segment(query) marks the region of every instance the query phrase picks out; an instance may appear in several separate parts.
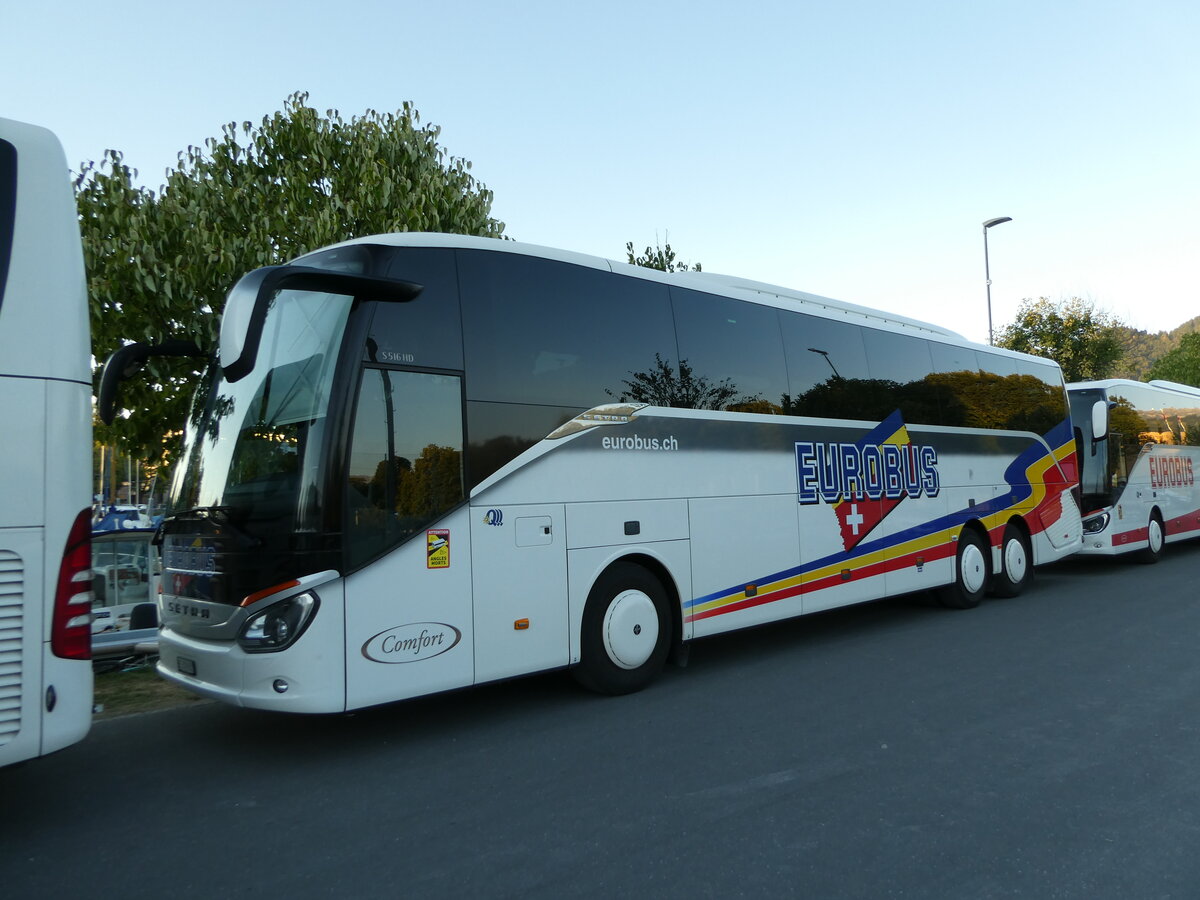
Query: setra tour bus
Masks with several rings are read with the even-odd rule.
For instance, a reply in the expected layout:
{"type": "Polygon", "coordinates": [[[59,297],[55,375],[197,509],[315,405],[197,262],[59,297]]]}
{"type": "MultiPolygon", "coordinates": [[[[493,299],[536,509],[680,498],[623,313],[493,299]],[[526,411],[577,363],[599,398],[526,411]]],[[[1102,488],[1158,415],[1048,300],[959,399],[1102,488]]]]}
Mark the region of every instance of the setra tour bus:
{"type": "Polygon", "coordinates": [[[774,286],[704,273],[667,273],[514,242],[431,233],[362,238],[245,275],[229,294],[215,355],[186,430],[163,527],[160,674],[201,694],[249,707],[310,712],[340,711],[569,666],[584,685],[609,694],[638,690],[695,638],[907,592],[938,588],[947,607],[974,607],[987,590],[1015,596],[1037,565],[1075,552],[1082,536],[1075,496],[1075,454],[1062,375],[1053,362],[975,345],[942,328],[774,286]]]}
{"type": "Polygon", "coordinates": [[[0,416],[5,434],[0,443],[0,670],[0,766],[56,751],[84,738],[92,717],[90,520],[91,516],[91,383],[88,309],[78,219],[64,152],[55,136],[43,128],[0,118],[0,416]]]}
{"type": "Polygon", "coordinates": [[[1068,384],[1070,404],[1076,422],[1107,419],[1107,427],[1094,426],[1092,439],[1086,441],[1077,433],[1084,536],[1082,555],[1113,555],[1134,553],[1140,561],[1154,563],[1166,544],[1200,535],[1200,496],[1195,475],[1200,472],[1200,388],[1164,381],[1138,382],[1119,378],[1068,384]]]}

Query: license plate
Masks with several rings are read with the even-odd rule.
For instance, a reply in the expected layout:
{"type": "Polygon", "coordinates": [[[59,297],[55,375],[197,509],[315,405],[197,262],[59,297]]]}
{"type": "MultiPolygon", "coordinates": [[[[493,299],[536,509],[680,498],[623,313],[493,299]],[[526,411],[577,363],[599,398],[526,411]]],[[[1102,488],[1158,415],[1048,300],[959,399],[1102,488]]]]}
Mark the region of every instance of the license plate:
{"type": "Polygon", "coordinates": [[[194,661],[183,657],[177,657],[177,670],[183,674],[194,677],[196,674],[196,666],[194,661]]]}

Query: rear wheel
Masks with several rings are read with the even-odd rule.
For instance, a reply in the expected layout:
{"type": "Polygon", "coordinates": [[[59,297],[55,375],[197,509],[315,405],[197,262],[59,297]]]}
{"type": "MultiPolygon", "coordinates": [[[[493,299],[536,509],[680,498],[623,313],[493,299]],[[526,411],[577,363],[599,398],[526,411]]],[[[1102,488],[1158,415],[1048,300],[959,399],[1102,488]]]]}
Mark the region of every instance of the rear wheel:
{"type": "Polygon", "coordinates": [[[1000,552],[1000,569],[992,580],[991,592],[996,596],[1007,598],[1017,597],[1022,592],[1032,578],[1032,559],[1028,539],[1023,530],[1019,527],[1010,523],[1006,526],[1000,552]]]}
{"type": "Polygon", "coordinates": [[[588,689],[607,694],[623,694],[640,690],[650,683],[662,669],[670,646],[671,619],[666,593],[658,579],[645,568],[630,562],[618,562],[603,573],[591,590],[585,607],[581,632],[581,661],[572,674],[588,689]]]}
{"type": "Polygon", "coordinates": [[[983,597],[988,583],[989,569],[985,541],[972,529],[964,529],[960,534],[957,551],[954,582],[939,589],[938,597],[942,605],[949,608],[962,609],[972,608],[978,605],[983,597]]]}
{"type": "Polygon", "coordinates": [[[1161,556],[1165,541],[1165,531],[1160,513],[1154,509],[1148,524],[1147,534],[1148,546],[1139,552],[1137,558],[1140,562],[1148,564],[1156,563],[1161,556]]]}

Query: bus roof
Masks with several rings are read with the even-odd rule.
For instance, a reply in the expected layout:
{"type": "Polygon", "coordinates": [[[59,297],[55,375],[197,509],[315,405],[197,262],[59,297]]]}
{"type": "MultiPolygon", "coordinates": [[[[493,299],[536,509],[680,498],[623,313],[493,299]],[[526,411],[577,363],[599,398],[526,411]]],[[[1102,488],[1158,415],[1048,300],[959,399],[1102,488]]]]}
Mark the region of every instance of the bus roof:
{"type": "Polygon", "coordinates": [[[1191,399],[1200,398],[1200,388],[1188,385],[1162,380],[1153,380],[1149,382],[1140,382],[1135,380],[1114,378],[1071,383],[1067,385],[1068,390],[1098,389],[1109,390],[1120,388],[1153,388],[1163,392],[1176,394],[1191,399]]]}

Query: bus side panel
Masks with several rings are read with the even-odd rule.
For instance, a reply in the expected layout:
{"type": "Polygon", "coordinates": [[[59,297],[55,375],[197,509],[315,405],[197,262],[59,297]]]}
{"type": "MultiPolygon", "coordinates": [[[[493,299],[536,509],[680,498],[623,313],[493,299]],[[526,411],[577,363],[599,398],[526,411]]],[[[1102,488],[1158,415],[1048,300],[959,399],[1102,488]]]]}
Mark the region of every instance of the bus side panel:
{"type": "Polygon", "coordinates": [[[471,529],[471,570],[474,585],[475,683],[479,683],[568,665],[568,625],[566,560],[567,532],[563,505],[542,506],[508,506],[500,508],[472,508],[471,529]]]}
{"type": "MultiPolygon", "coordinates": [[[[692,585],[696,595],[689,612],[696,638],[799,615],[804,611],[798,585],[765,579],[765,574],[792,571],[802,560],[796,494],[780,495],[693,499],[688,503],[692,546],[692,585]]],[[[836,531],[832,514],[827,516],[836,531]]]]}
{"type": "Polygon", "coordinates": [[[1155,482],[1161,485],[1160,492],[1166,493],[1163,507],[1164,521],[1167,542],[1174,542],[1200,536],[1200,491],[1197,487],[1197,476],[1200,472],[1200,448],[1186,447],[1163,448],[1169,461],[1155,471],[1155,482]]]}
{"type": "MultiPolygon", "coordinates": [[[[0,442],[0,475],[3,479],[4,490],[0,510],[0,528],[35,526],[44,523],[46,495],[46,430],[41,413],[47,408],[46,381],[31,379],[0,377],[0,417],[5,433],[0,442]]],[[[88,505],[88,488],[85,480],[83,494],[76,512],[88,505]]],[[[87,477],[87,466],[80,473],[62,472],[74,482],[79,473],[87,477]]],[[[91,455],[90,441],[86,439],[82,451],[91,455]]],[[[84,415],[84,422],[90,421],[90,411],[84,415]]],[[[74,437],[74,432],[63,437],[74,437]]]]}
{"type": "MultiPolygon", "coordinates": [[[[345,579],[345,631],[346,705],[348,710],[471,685],[475,681],[470,519],[474,508],[463,506],[381,558],[345,579]]],[[[489,585],[479,585],[485,593],[489,585]]]]}
{"type": "Polygon", "coordinates": [[[43,663],[39,598],[44,594],[41,581],[43,529],[0,529],[0,767],[39,755],[41,745],[43,663]]]}
{"type": "Polygon", "coordinates": [[[950,510],[969,509],[973,499],[988,500],[997,489],[975,486],[968,488],[943,486],[939,496],[904,500],[890,513],[885,524],[895,532],[912,532],[912,537],[896,546],[893,559],[889,560],[886,580],[888,597],[934,588],[954,582],[958,528],[949,529],[939,522],[950,510]]]}
{"type": "Polygon", "coordinates": [[[41,753],[49,753],[82,739],[90,729],[93,698],[93,671],[90,660],[66,660],[54,656],[50,647],[51,624],[58,577],[71,527],[80,512],[90,507],[91,419],[91,387],[72,382],[45,381],[44,435],[46,470],[39,488],[44,490],[45,526],[45,546],[43,560],[44,603],[41,635],[44,641],[44,688],[54,688],[56,699],[54,710],[45,714],[41,753]]]}

